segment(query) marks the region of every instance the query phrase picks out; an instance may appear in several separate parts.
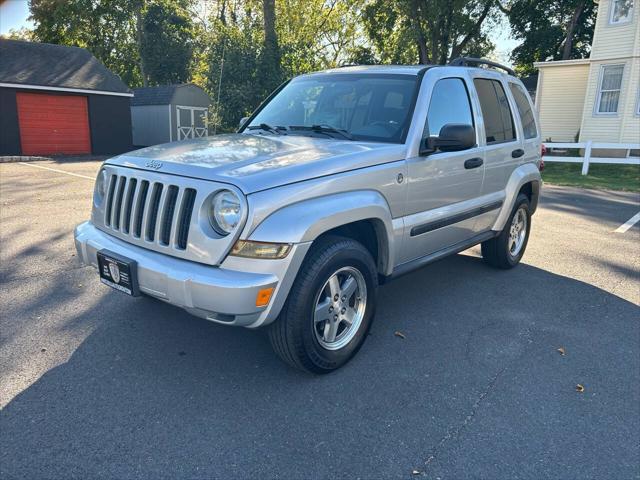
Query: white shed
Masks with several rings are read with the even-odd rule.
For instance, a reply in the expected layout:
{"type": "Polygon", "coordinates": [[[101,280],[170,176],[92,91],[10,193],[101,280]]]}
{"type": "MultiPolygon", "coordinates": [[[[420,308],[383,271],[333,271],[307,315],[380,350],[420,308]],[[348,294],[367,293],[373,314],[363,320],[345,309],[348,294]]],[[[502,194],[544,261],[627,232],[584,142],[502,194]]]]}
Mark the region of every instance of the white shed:
{"type": "Polygon", "coordinates": [[[181,84],[133,89],[134,95],[131,101],[131,112],[133,144],[138,147],[208,136],[207,117],[210,100],[206,92],[195,84],[181,84]]]}

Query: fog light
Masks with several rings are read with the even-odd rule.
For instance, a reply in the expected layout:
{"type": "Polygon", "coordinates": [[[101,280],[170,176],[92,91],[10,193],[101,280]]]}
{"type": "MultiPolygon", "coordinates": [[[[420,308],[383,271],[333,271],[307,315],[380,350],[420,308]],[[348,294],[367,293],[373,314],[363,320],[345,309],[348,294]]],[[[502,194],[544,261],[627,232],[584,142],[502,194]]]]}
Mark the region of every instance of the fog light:
{"type": "Polygon", "coordinates": [[[273,259],[281,259],[286,257],[291,249],[291,244],[281,243],[270,243],[250,241],[238,240],[233,247],[230,254],[234,256],[250,258],[273,259]]]}

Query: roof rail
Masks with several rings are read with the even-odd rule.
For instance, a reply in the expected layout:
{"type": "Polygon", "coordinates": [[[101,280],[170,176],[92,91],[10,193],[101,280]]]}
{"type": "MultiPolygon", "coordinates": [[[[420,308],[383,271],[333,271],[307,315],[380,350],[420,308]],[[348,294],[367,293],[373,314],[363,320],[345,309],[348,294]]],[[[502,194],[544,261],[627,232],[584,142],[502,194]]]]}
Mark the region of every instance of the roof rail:
{"type": "Polygon", "coordinates": [[[516,76],[516,74],[514,70],[508,67],[493,61],[486,59],[481,58],[465,57],[458,57],[449,63],[450,66],[472,66],[487,65],[499,69],[506,71],[509,75],[516,76]]]}

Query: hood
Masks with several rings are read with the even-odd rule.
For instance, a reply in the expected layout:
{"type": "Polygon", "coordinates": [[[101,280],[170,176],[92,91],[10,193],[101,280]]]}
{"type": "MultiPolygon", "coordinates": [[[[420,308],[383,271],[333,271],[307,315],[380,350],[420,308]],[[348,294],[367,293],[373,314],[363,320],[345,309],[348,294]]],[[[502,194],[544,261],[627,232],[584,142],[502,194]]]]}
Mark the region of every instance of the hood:
{"type": "Polygon", "coordinates": [[[287,184],[397,160],[405,158],[406,150],[405,145],[353,141],[292,135],[229,134],[159,145],[141,149],[109,159],[106,163],[128,167],[222,182],[235,185],[247,194],[287,184]]]}

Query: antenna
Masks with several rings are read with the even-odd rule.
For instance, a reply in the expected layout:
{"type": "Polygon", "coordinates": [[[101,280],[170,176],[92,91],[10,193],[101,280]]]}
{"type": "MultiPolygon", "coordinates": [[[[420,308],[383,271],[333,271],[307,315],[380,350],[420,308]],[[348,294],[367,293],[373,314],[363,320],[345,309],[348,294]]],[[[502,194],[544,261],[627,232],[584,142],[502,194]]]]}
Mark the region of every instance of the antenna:
{"type": "MultiPolygon", "coordinates": [[[[223,42],[223,46],[221,60],[220,72],[219,79],[217,96],[216,103],[216,116],[219,116],[219,110],[221,91],[221,87],[222,79],[224,64],[224,58],[226,43],[226,36],[223,42]]],[[[214,125],[214,130],[213,134],[216,135],[218,122],[217,119],[214,125]]]]}

